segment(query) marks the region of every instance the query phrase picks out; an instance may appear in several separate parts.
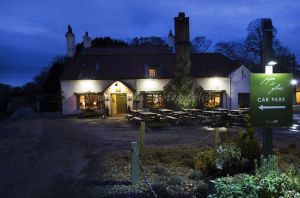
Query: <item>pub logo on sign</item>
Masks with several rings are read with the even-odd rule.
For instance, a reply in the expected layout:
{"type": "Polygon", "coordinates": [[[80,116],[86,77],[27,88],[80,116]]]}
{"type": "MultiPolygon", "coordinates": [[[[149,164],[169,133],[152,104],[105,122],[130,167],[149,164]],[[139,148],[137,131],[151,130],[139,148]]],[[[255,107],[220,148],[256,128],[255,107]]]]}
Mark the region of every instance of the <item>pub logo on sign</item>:
{"type": "Polygon", "coordinates": [[[290,83],[292,79],[292,74],[286,73],[278,73],[274,74],[251,74],[250,83],[250,96],[251,118],[251,122],[252,126],[257,127],[273,127],[290,126],[292,123],[292,86],[290,83]]]}

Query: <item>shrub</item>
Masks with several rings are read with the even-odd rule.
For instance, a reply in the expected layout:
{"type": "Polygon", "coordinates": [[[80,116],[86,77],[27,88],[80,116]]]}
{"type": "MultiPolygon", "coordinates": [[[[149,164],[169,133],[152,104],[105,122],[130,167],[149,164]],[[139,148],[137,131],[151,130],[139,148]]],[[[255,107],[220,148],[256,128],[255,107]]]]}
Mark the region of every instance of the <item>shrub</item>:
{"type": "Polygon", "coordinates": [[[154,172],[155,173],[159,175],[167,175],[167,171],[165,167],[163,165],[159,164],[156,166],[155,165],[154,172]]]}
{"type": "Polygon", "coordinates": [[[208,191],[209,189],[208,184],[202,181],[201,180],[198,184],[198,185],[195,191],[194,190],[194,195],[197,197],[207,197],[208,195],[208,191]]]}
{"type": "Polygon", "coordinates": [[[245,170],[249,172],[254,170],[255,166],[255,161],[258,163],[260,163],[260,159],[261,151],[260,153],[261,147],[260,142],[254,137],[253,130],[252,128],[249,128],[245,131],[240,131],[237,138],[235,140],[238,147],[240,148],[242,157],[246,159],[245,170]]]}
{"type": "Polygon", "coordinates": [[[232,177],[231,176],[220,178],[214,181],[215,185],[216,193],[208,197],[264,197],[269,198],[290,197],[295,197],[300,196],[299,192],[300,181],[299,172],[292,168],[286,172],[282,172],[278,167],[277,160],[274,156],[273,158],[263,159],[261,167],[256,170],[256,175],[252,176],[244,174],[236,175],[232,177]]]}
{"type": "Polygon", "coordinates": [[[288,190],[289,184],[289,178],[286,174],[274,171],[270,171],[265,177],[261,178],[260,179],[258,189],[259,187],[259,196],[262,197],[278,197],[283,196],[285,190],[288,190]]]}
{"type": "Polygon", "coordinates": [[[194,171],[188,176],[188,180],[189,179],[197,181],[202,179],[203,177],[203,175],[201,171],[194,171]]]}
{"type": "Polygon", "coordinates": [[[161,197],[164,197],[168,195],[167,187],[166,183],[162,182],[157,182],[159,183],[153,183],[151,186],[157,195],[161,197]]]}
{"type": "Polygon", "coordinates": [[[226,145],[222,145],[217,148],[216,153],[216,167],[219,169],[221,169],[223,174],[233,174],[237,172],[238,172],[240,165],[241,167],[242,161],[241,154],[241,150],[238,148],[233,144],[230,144],[226,145]]]}
{"type": "Polygon", "coordinates": [[[194,168],[194,163],[193,159],[184,159],[182,163],[183,165],[189,168],[194,168]]]}
{"type": "Polygon", "coordinates": [[[183,178],[179,176],[171,176],[168,183],[171,185],[181,186],[183,183],[183,178]]]}
{"type": "Polygon", "coordinates": [[[194,167],[196,170],[200,170],[207,174],[214,173],[216,169],[215,158],[215,152],[212,148],[206,150],[198,152],[194,160],[194,167]]]}

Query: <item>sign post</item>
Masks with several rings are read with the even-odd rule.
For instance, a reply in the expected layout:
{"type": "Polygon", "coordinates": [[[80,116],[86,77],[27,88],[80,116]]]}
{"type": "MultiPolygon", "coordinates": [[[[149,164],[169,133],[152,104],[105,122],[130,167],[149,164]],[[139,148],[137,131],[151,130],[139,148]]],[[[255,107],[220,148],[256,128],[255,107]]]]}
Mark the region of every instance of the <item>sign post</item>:
{"type": "Polygon", "coordinates": [[[290,83],[292,79],[292,74],[287,73],[265,74],[259,73],[261,74],[251,74],[250,83],[250,96],[251,118],[251,123],[253,127],[258,127],[267,128],[263,134],[263,153],[265,157],[272,154],[272,128],[277,127],[290,126],[292,123],[292,86],[290,83]]]}

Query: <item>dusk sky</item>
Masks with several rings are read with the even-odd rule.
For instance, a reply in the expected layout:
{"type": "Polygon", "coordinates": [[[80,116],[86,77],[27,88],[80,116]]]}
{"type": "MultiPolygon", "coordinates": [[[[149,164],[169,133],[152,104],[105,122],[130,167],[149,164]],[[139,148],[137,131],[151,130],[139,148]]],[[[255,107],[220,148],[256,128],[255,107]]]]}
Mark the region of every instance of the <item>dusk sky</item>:
{"type": "MultiPolygon", "coordinates": [[[[65,34],[68,23],[72,26],[76,39],[76,43],[81,42],[84,31],[88,31],[92,38],[97,37],[109,36],[113,38],[124,39],[139,36],[157,36],[166,37],[170,29],[174,29],[173,18],[181,11],[185,12],[190,18],[190,33],[191,39],[196,36],[205,36],[213,41],[213,45],[218,42],[245,38],[247,26],[251,20],[258,18],[271,18],[278,32],[277,36],[284,45],[289,47],[295,54],[298,61],[300,61],[300,0],[191,0],[187,1],[173,0],[111,0],[107,1],[101,0],[89,0],[85,1],[79,0],[0,0],[0,82],[10,84],[14,86],[22,85],[30,80],[40,72],[42,68],[48,66],[55,56],[64,55],[66,51],[65,34]]],[[[211,47],[211,51],[215,49],[211,47]]]]}

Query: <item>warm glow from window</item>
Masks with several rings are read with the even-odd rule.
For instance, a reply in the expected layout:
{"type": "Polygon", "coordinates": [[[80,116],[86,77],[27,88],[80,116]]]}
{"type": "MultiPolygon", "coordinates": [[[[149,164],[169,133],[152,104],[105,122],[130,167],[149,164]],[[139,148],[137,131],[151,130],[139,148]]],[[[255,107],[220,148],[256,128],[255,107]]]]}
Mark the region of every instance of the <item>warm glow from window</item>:
{"type": "Polygon", "coordinates": [[[221,93],[210,93],[209,96],[210,99],[208,100],[206,104],[203,104],[207,107],[220,107],[221,105],[221,93]]]}
{"type": "Polygon", "coordinates": [[[163,100],[162,93],[153,93],[149,92],[151,93],[145,93],[144,96],[144,100],[143,98],[144,103],[144,107],[147,108],[159,108],[163,107],[163,100]]]}
{"type": "Polygon", "coordinates": [[[297,91],[296,94],[296,103],[299,104],[300,104],[300,91],[297,91]]]}
{"type": "Polygon", "coordinates": [[[79,108],[82,109],[95,109],[93,110],[99,109],[103,109],[104,107],[104,96],[100,94],[88,93],[90,94],[83,94],[79,95],[79,108]]]}
{"type": "Polygon", "coordinates": [[[150,78],[154,78],[157,77],[156,73],[156,69],[152,68],[150,68],[148,72],[149,72],[149,76],[150,78]]]}

